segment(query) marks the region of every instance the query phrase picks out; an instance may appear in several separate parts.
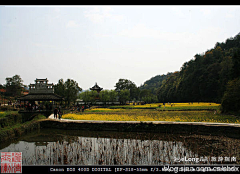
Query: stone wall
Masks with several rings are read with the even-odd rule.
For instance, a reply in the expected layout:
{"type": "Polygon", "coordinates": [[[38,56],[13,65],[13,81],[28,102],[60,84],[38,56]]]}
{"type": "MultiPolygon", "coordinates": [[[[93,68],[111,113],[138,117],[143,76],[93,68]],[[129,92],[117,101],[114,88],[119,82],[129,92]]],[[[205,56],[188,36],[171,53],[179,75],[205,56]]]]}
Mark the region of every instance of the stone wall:
{"type": "Polygon", "coordinates": [[[224,126],[219,126],[221,125],[215,126],[211,125],[211,126],[206,125],[182,124],[175,124],[171,123],[165,124],[140,123],[91,123],[86,122],[82,123],[74,122],[67,122],[55,120],[51,120],[50,119],[46,120],[41,121],[41,128],[53,128],[71,130],[84,130],[89,131],[87,130],[96,131],[107,131],[130,132],[153,132],[173,134],[183,134],[187,135],[196,134],[202,135],[225,136],[232,138],[239,138],[240,140],[240,127],[224,126]]]}

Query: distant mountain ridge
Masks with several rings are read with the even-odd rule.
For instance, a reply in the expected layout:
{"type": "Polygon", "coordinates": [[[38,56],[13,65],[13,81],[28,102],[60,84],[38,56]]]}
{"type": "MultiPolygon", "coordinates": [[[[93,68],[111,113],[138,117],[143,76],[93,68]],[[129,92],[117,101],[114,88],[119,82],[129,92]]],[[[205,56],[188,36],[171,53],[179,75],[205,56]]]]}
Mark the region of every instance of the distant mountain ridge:
{"type": "Polygon", "coordinates": [[[144,84],[140,86],[141,91],[142,90],[145,89],[149,90],[154,94],[156,94],[158,89],[159,88],[160,88],[162,84],[166,81],[166,79],[172,75],[174,73],[169,72],[169,73],[161,75],[157,75],[148,80],[144,82],[144,84]]]}
{"type": "MultiPolygon", "coordinates": [[[[207,51],[203,54],[196,54],[194,58],[183,64],[180,70],[173,73],[169,73],[165,75],[157,75],[146,81],[140,87],[141,90],[145,89],[150,90],[152,94],[157,96],[159,102],[191,102],[189,101],[216,102],[221,103],[225,92],[226,92],[228,83],[233,80],[240,79],[240,32],[234,37],[229,38],[225,40],[227,41],[221,43],[217,42],[213,48],[207,51]]],[[[237,101],[235,105],[239,105],[240,109],[240,105],[237,101]]]]}
{"type": "Polygon", "coordinates": [[[157,92],[159,102],[188,102],[192,101],[209,102],[216,102],[221,103],[224,94],[227,88],[228,83],[232,80],[236,79],[240,79],[240,33],[235,36],[236,37],[226,39],[226,41],[221,43],[217,42],[214,48],[208,50],[203,54],[196,54],[194,58],[183,64],[179,72],[173,73],[161,86],[157,92]]]}

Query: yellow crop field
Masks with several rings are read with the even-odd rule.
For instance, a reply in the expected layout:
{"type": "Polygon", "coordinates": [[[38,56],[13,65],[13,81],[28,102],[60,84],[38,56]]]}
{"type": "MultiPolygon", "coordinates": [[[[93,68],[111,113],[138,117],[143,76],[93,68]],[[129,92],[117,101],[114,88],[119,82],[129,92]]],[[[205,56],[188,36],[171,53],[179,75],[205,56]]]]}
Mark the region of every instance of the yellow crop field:
{"type": "Polygon", "coordinates": [[[116,106],[112,106],[109,108],[115,109],[120,108],[124,108],[128,109],[133,108],[131,109],[151,108],[155,108],[161,110],[186,110],[203,109],[219,109],[220,104],[215,103],[197,102],[191,102],[187,103],[165,103],[165,105],[162,103],[154,103],[141,105],[137,105],[132,103],[129,104],[131,105],[116,106]]]}
{"type": "MultiPolygon", "coordinates": [[[[188,103],[165,103],[166,108],[167,107],[171,107],[171,105],[176,106],[219,106],[220,104],[215,103],[199,102],[190,102],[188,103]]],[[[146,107],[159,107],[159,105],[163,106],[163,103],[154,103],[142,105],[133,105],[133,103],[129,104],[132,106],[141,107],[139,106],[146,107]]]]}
{"type": "Polygon", "coordinates": [[[150,109],[123,109],[119,109],[117,113],[112,108],[113,112],[111,112],[107,109],[102,108],[102,111],[106,109],[106,112],[101,112],[95,113],[87,112],[75,114],[67,114],[63,115],[62,119],[83,120],[94,120],[115,121],[164,121],[185,122],[210,122],[231,123],[236,123],[240,124],[240,120],[238,117],[226,115],[222,115],[213,111],[161,111],[150,109]]]}
{"type": "Polygon", "coordinates": [[[87,109],[84,111],[91,112],[118,112],[123,110],[121,109],[116,109],[102,108],[94,108],[92,109],[87,109]]]}

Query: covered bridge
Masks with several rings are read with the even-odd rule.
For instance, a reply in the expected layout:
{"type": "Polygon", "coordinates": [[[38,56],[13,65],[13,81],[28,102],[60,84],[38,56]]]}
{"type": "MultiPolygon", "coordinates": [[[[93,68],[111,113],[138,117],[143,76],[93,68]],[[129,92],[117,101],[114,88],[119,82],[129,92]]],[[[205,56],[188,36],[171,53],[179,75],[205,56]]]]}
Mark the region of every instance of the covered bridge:
{"type": "Polygon", "coordinates": [[[30,84],[29,87],[29,94],[19,97],[18,99],[20,102],[20,104],[23,100],[24,104],[25,111],[43,111],[49,111],[53,110],[54,107],[56,107],[56,102],[61,101],[64,99],[63,97],[58,95],[54,93],[53,83],[49,84],[47,78],[45,79],[37,79],[35,80],[35,84],[30,84]],[[48,103],[47,105],[46,103],[47,101],[48,103]],[[45,102],[45,105],[42,104],[44,104],[45,102]]]}

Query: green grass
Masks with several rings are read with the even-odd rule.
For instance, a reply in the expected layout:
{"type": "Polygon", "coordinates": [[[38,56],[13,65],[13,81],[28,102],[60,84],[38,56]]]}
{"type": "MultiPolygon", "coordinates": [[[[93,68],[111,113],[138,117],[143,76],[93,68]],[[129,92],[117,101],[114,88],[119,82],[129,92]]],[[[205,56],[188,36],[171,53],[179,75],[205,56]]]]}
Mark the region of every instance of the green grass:
{"type": "MultiPolygon", "coordinates": [[[[26,125],[31,123],[42,119],[46,119],[47,118],[43,115],[37,115],[30,121],[29,121],[22,123],[18,121],[19,122],[12,122],[8,124],[6,124],[2,129],[0,126],[0,132],[3,131],[10,129],[12,129],[20,127],[24,125],[26,125]]],[[[7,116],[9,114],[8,112],[7,116]]]]}
{"type": "Polygon", "coordinates": [[[150,107],[136,106],[132,106],[126,105],[128,106],[124,105],[122,106],[111,106],[108,108],[113,109],[155,109],[159,107],[150,107]]]}
{"type": "Polygon", "coordinates": [[[182,106],[178,107],[164,107],[166,108],[162,107],[159,107],[156,109],[161,110],[218,110],[219,108],[219,106],[182,106]]]}
{"type": "Polygon", "coordinates": [[[164,103],[154,103],[142,105],[131,105],[113,106],[108,107],[111,109],[147,109],[167,110],[218,110],[220,106],[220,104],[213,103],[201,102],[191,102],[189,103],[165,103],[165,108],[163,104],[164,103]]]}
{"type": "Polygon", "coordinates": [[[23,134],[27,131],[27,132],[32,130],[38,128],[38,120],[45,119],[46,117],[42,115],[37,115],[30,121],[29,121],[22,123],[17,122],[11,125],[9,125],[3,128],[0,128],[0,142],[6,141],[12,138],[15,138],[22,135],[23,134]]]}
{"type": "Polygon", "coordinates": [[[2,118],[8,115],[17,114],[19,112],[17,111],[0,111],[0,118],[2,118]]]}

